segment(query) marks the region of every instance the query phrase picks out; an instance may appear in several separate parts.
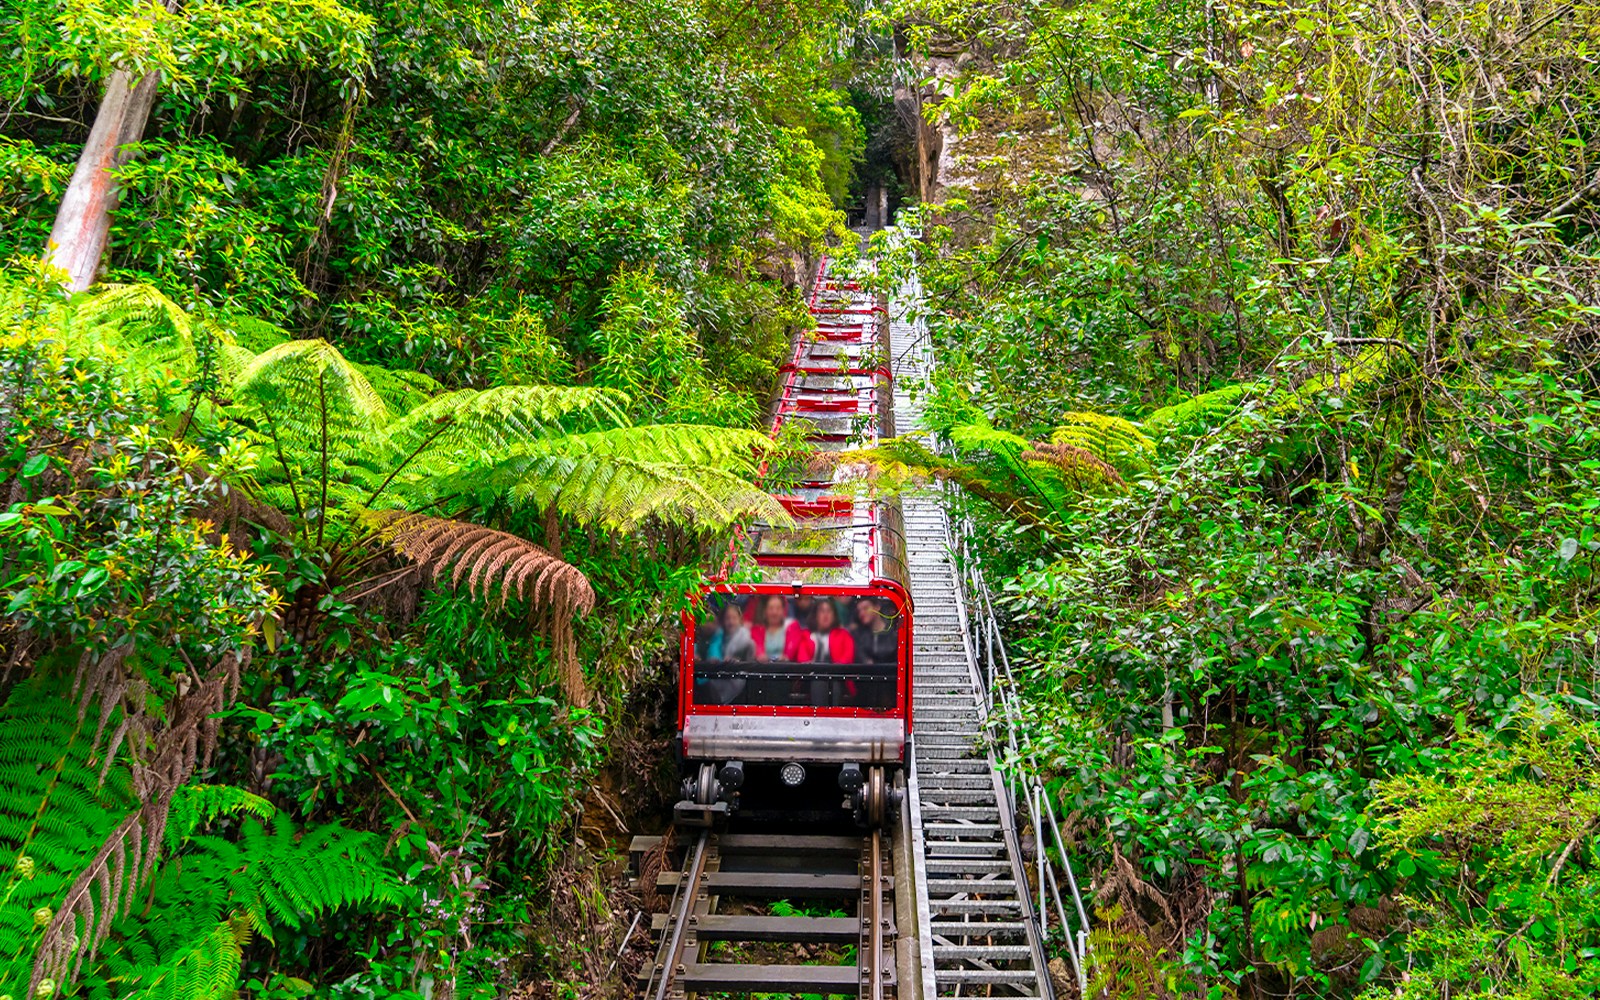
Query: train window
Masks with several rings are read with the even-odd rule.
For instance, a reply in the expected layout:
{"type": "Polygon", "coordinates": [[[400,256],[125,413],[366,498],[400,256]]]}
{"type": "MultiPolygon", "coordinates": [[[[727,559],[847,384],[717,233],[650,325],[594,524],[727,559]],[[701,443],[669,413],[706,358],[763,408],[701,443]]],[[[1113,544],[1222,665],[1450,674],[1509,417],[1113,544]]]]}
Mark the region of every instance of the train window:
{"type": "Polygon", "coordinates": [[[697,619],[694,649],[694,702],[699,705],[893,708],[896,702],[897,672],[904,624],[892,602],[875,597],[710,594],[697,619]]]}

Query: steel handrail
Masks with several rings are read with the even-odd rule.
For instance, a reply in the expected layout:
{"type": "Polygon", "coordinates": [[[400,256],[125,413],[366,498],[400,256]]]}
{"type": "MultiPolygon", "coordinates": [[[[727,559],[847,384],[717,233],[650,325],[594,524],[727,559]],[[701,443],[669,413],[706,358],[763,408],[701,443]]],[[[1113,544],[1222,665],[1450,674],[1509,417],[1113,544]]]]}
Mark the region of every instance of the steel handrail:
{"type": "Polygon", "coordinates": [[[1001,775],[1013,814],[1026,813],[1035,836],[1039,897],[1034,912],[1041,940],[1048,938],[1051,916],[1055,917],[1082,998],[1087,992],[1089,918],[1061,829],[1054,800],[1045,789],[1036,751],[1021,722],[1014,676],[1002,636],[991,593],[972,543],[974,532],[971,519],[963,517],[952,524],[959,541],[960,570],[972,610],[966,617],[973,632],[973,651],[981,651],[980,666],[988,718],[1004,732],[995,734],[1010,752],[1013,765],[1001,775]],[[1047,841],[1054,844],[1066,889],[1048,858],[1047,841]],[[1069,918],[1066,897],[1071,898],[1074,921],[1069,918]]]}

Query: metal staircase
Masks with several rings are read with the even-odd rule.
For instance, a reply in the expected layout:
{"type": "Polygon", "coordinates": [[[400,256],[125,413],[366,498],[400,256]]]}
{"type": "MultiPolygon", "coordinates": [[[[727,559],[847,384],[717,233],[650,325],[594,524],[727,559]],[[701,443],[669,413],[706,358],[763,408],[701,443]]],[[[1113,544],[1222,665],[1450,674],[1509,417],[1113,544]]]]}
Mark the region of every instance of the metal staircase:
{"type": "MultiPolygon", "coordinates": [[[[906,497],[903,503],[915,627],[913,756],[907,786],[924,998],[951,996],[1056,997],[1044,943],[1052,932],[1049,902],[1056,903],[1056,936],[1071,962],[1068,990],[1082,996],[1086,922],[1070,867],[1064,869],[1079,921],[1069,926],[1054,868],[1038,855],[1025,859],[1015,820],[1020,790],[1031,847],[1041,829],[1060,835],[1039,784],[1001,775],[993,747],[1009,747],[1015,760],[1018,743],[1009,702],[991,697],[997,629],[981,578],[958,572],[956,543],[944,506],[934,497],[906,497]]],[[[897,433],[917,433],[921,411],[912,392],[924,384],[932,362],[924,330],[907,312],[917,293],[910,287],[890,306],[897,433]]]]}

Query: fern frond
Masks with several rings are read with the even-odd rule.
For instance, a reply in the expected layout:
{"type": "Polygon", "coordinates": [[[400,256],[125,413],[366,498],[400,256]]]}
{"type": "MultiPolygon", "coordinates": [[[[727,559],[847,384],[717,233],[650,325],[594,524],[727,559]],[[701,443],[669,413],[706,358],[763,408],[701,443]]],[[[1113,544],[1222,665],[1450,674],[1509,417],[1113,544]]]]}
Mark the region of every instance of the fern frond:
{"type": "Polygon", "coordinates": [[[611,428],[593,432],[564,435],[532,447],[551,454],[608,456],[656,464],[711,467],[737,472],[754,472],[761,459],[772,454],[777,448],[771,437],[762,431],[695,424],[654,424],[611,428]]]}
{"type": "Polygon", "coordinates": [[[390,418],[389,408],[364,375],[333,346],[322,340],[299,340],[281,344],[259,355],[240,373],[233,387],[233,399],[263,423],[287,463],[301,463],[308,469],[317,467],[323,460],[352,451],[368,450],[390,418]]]}
{"type": "Polygon", "coordinates": [[[551,605],[563,613],[587,613],[594,605],[595,595],[584,573],[541,547],[508,533],[446,518],[398,512],[376,512],[369,516],[381,539],[397,553],[419,565],[425,574],[436,579],[452,568],[450,586],[460,586],[465,580],[468,591],[482,600],[497,586],[502,599],[514,594],[536,605],[551,605]]]}
{"type": "Polygon", "coordinates": [[[188,784],[179,788],[173,797],[167,827],[167,841],[169,849],[177,849],[200,828],[223,816],[245,814],[265,819],[275,816],[276,809],[269,800],[236,786],[203,784],[188,784]]]}
{"type": "Polygon", "coordinates": [[[217,354],[217,372],[219,385],[230,386],[236,383],[242,375],[256,359],[257,354],[237,345],[224,343],[219,346],[217,354]]]}
{"type": "MultiPolygon", "coordinates": [[[[373,835],[331,823],[301,834],[281,812],[269,827],[254,821],[246,824],[237,843],[217,856],[225,864],[244,862],[229,878],[229,885],[251,903],[244,908],[257,920],[260,913],[271,912],[282,927],[299,928],[305,919],[358,903],[394,903],[400,899],[401,890],[380,862],[380,841],[373,835]]],[[[270,924],[254,923],[257,932],[269,934],[270,924]]]]}
{"type": "Polygon", "coordinates": [[[417,455],[425,462],[466,462],[487,455],[496,459],[515,446],[557,434],[628,423],[621,409],[627,398],[615,391],[590,387],[533,386],[504,386],[481,390],[461,390],[434,397],[393,422],[385,430],[381,444],[383,455],[398,462],[417,455]]]}
{"type": "Polygon", "coordinates": [[[787,524],[790,516],[768,493],[736,475],[713,467],[641,461],[607,454],[572,455],[525,450],[495,466],[482,482],[505,490],[514,502],[543,508],[553,503],[562,514],[584,524],[597,524],[616,530],[629,530],[650,519],[685,526],[718,529],[753,520],[787,524]]]}
{"type": "Polygon", "coordinates": [[[1013,459],[1029,447],[1029,441],[1021,436],[995,428],[985,420],[956,426],[950,429],[949,436],[952,443],[962,450],[982,450],[1013,459]]]}
{"type": "Polygon", "coordinates": [[[149,984],[126,995],[126,1000],[230,1000],[237,995],[244,947],[253,935],[252,923],[246,918],[231,917],[217,923],[211,931],[189,948],[178,953],[168,965],[152,970],[141,970],[141,974],[130,978],[136,982],[149,984]]]}
{"type": "Polygon", "coordinates": [[[288,331],[252,316],[231,313],[218,316],[212,322],[225,333],[224,340],[248,351],[253,355],[262,353],[294,339],[288,331]]]}
{"type": "Polygon", "coordinates": [[[431,377],[419,371],[389,369],[377,365],[357,364],[356,368],[364,374],[374,389],[394,413],[403,414],[423,404],[442,390],[442,385],[431,377]]]}
{"type": "Polygon", "coordinates": [[[1052,525],[1040,515],[1031,499],[1003,485],[991,474],[973,464],[946,458],[935,453],[913,438],[896,438],[883,441],[877,448],[856,450],[827,457],[840,461],[864,463],[876,471],[875,487],[892,489],[902,482],[935,480],[955,483],[964,490],[1022,523],[1048,528],[1052,525]]]}
{"type": "Polygon", "coordinates": [[[0,950],[0,994],[28,997],[34,952],[44,934],[34,915],[44,907],[51,917],[65,892],[125,814],[138,805],[124,770],[114,767],[103,781],[91,744],[91,728],[80,724],[76,703],[63,679],[48,670],[38,670],[29,678],[15,684],[0,707],[0,842],[0,939],[9,943],[0,950]]]}
{"type": "MultiPolygon", "coordinates": [[[[138,804],[107,834],[58,902],[36,951],[28,989],[31,996],[46,978],[58,982],[75,980],[85,960],[93,961],[116,916],[126,913],[140,887],[154,877],[174,794],[209,757],[216,743],[218,716],[238,690],[242,658],[229,652],[168,705],[164,719],[157,720],[124,705],[124,719],[117,732],[130,732],[143,752],[129,762],[131,786],[138,792],[138,804]]],[[[79,668],[79,683],[84,697],[118,698],[127,688],[126,679],[116,675],[123,661],[108,654],[98,657],[85,656],[79,668]]]]}
{"type": "Polygon", "coordinates": [[[174,358],[185,358],[192,366],[194,359],[194,329],[189,316],[184,310],[154,287],[141,284],[113,284],[104,286],[72,303],[70,326],[72,335],[109,339],[130,350],[141,350],[174,358]]]}
{"type": "Polygon", "coordinates": [[[1144,426],[1159,438],[1169,435],[1196,436],[1226,421],[1245,397],[1262,389],[1257,382],[1230,385],[1197,395],[1178,403],[1159,408],[1148,415],[1143,422],[1144,426]]]}
{"type": "Polygon", "coordinates": [[[1066,483],[1080,488],[1089,486],[1108,485],[1123,485],[1124,481],[1116,468],[1089,451],[1071,444],[1039,442],[1019,456],[1022,461],[1037,463],[1050,469],[1066,483]]]}
{"type": "Polygon", "coordinates": [[[152,889],[144,913],[119,921],[106,957],[93,971],[95,980],[113,985],[115,997],[172,998],[233,996],[239,971],[237,952],[256,933],[272,941],[274,926],[299,929],[305,921],[347,906],[398,903],[401,890],[381,862],[381,840],[374,835],[331,824],[301,833],[280,813],[268,825],[251,818],[242,825],[235,840],[211,834],[193,838],[181,855],[181,864],[167,865],[152,889]]]}
{"type": "Polygon", "coordinates": [[[1059,445],[1069,445],[1088,453],[1125,472],[1137,473],[1149,469],[1156,452],[1156,446],[1135,423],[1116,416],[1091,412],[1073,412],[1064,413],[1062,423],[1051,433],[1051,443],[1059,445]]]}

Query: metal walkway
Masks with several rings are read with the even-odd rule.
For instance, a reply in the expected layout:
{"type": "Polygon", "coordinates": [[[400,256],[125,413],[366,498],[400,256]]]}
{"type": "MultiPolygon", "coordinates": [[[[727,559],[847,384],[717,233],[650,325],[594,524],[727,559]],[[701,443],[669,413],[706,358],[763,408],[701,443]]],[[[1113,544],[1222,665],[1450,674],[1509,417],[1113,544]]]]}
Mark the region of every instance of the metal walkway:
{"type": "MultiPolygon", "coordinates": [[[[1064,992],[1082,995],[1086,920],[1070,866],[1063,866],[1079,921],[1070,925],[1053,865],[1036,852],[1025,858],[1017,826],[1020,800],[1030,848],[1039,841],[1034,831],[1059,832],[1038,781],[1003,776],[995,761],[993,733],[1017,758],[1018,738],[1007,693],[992,695],[991,683],[1000,673],[993,658],[999,635],[981,576],[959,572],[954,554],[962,551],[943,504],[937,498],[909,496],[903,500],[911,588],[915,611],[913,761],[909,772],[907,804],[911,831],[910,860],[916,879],[921,986],[924,1000],[939,996],[985,996],[1056,997],[1044,940],[1054,916],[1060,915],[1054,933],[1072,964],[1064,992]]],[[[914,287],[890,306],[897,432],[912,435],[920,429],[920,407],[911,393],[925,383],[931,364],[925,330],[907,314],[916,299],[914,287]]]]}

